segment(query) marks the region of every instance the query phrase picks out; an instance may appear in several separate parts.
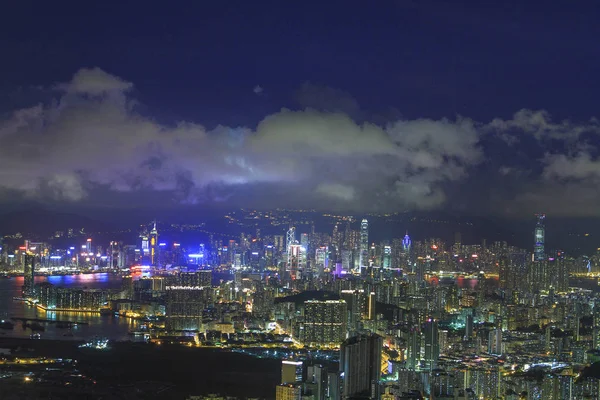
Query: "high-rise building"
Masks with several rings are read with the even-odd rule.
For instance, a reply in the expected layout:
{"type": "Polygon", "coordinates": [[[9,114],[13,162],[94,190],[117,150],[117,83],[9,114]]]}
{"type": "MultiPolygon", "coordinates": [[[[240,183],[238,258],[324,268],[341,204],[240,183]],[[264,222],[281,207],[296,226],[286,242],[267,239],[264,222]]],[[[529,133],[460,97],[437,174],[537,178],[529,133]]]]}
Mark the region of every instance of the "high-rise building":
{"type": "Polygon", "coordinates": [[[429,319],[424,326],[424,362],[427,369],[432,370],[436,368],[438,361],[440,352],[439,343],[439,339],[438,322],[433,319],[429,319]]]}
{"type": "Polygon", "coordinates": [[[149,235],[149,242],[150,260],[150,264],[154,266],[158,265],[159,256],[158,251],[159,251],[158,234],[156,221],[154,221],[153,227],[149,235]]]}
{"type": "Polygon", "coordinates": [[[545,218],[545,214],[536,214],[536,220],[537,218],[536,226],[534,232],[534,261],[540,261],[544,260],[545,256],[545,251],[544,247],[545,241],[545,227],[544,222],[545,218]]]}
{"type": "Polygon", "coordinates": [[[411,327],[409,331],[408,349],[407,365],[408,369],[413,370],[417,369],[419,365],[421,357],[420,351],[421,349],[421,336],[418,325],[416,325],[411,327]]]}
{"type": "Polygon", "coordinates": [[[314,396],[314,400],[327,400],[327,394],[328,372],[327,368],[322,365],[317,364],[317,365],[308,366],[306,376],[306,383],[314,387],[312,391],[314,396]]]}
{"type": "Polygon", "coordinates": [[[26,297],[33,297],[35,293],[34,286],[35,268],[35,264],[36,260],[35,256],[26,254],[24,257],[24,276],[23,295],[26,297]]]}
{"type": "Polygon", "coordinates": [[[383,342],[381,337],[377,335],[372,334],[370,335],[359,335],[346,340],[342,345],[340,351],[340,369],[343,375],[343,380],[342,399],[351,399],[357,397],[368,399],[379,399],[379,384],[381,376],[381,355],[383,342]]]}
{"type": "Polygon", "coordinates": [[[288,248],[288,250],[286,270],[289,276],[293,280],[300,279],[302,275],[306,268],[306,253],[305,248],[298,244],[291,244],[288,248]]]}
{"type": "Polygon", "coordinates": [[[300,337],[300,341],[308,345],[313,346],[321,345],[326,346],[338,346],[345,339],[346,335],[347,303],[343,300],[309,300],[304,302],[304,323],[303,321],[300,337]]]}
{"type": "Polygon", "coordinates": [[[292,384],[302,382],[303,370],[303,361],[286,360],[282,360],[281,377],[281,384],[292,384]]]}
{"type": "Polygon", "coordinates": [[[383,248],[382,264],[381,264],[383,268],[391,268],[392,264],[392,249],[390,245],[385,245],[383,248]]]}
{"type": "Polygon", "coordinates": [[[203,311],[205,307],[205,288],[198,286],[180,286],[171,285],[166,287],[166,328],[170,331],[180,331],[185,330],[194,331],[202,329],[202,323],[203,311]]]}
{"type": "Polygon", "coordinates": [[[359,253],[360,260],[359,264],[361,269],[369,266],[369,243],[368,223],[367,219],[363,219],[361,223],[360,230],[360,255],[359,253]]]}

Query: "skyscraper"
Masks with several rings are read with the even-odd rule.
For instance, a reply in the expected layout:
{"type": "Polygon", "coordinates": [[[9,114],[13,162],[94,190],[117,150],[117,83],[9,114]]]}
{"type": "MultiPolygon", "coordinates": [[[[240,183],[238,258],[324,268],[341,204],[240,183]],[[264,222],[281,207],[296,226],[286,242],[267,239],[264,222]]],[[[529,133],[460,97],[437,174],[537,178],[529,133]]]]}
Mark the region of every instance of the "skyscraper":
{"type": "Polygon", "coordinates": [[[368,243],[369,239],[368,228],[368,223],[367,219],[363,219],[361,223],[360,232],[360,260],[359,264],[361,269],[365,267],[369,266],[369,247],[368,243]]]}
{"type": "Polygon", "coordinates": [[[158,240],[158,235],[156,221],[154,221],[154,224],[149,236],[150,263],[154,266],[158,265],[158,251],[159,247],[158,240]]]}
{"type": "Polygon", "coordinates": [[[425,349],[424,360],[426,366],[430,371],[436,368],[440,353],[439,342],[438,322],[434,319],[430,319],[425,323],[424,330],[424,339],[425,344],[424,349],[425,349]]]}
{"type": "Polygon", "coordinates": [[[35,265],[35,256],[27,254],[24,257],[24,276],[23,295],[26,297],[30,297],[34,296],[34,287],[35,265]]]}
{"type": "Polygon", "coordinates": [[[545,214],[536,214],[537,221],[536,226],[534,232],[534,261],[542,261],[544,258],[545,227],[544,222],[545,218],[545,214]]]}
{"type": "Polygon", "coordinates": [[[409,237],[408,233],[406,233],[402,241],[403,252],[405,253],[409,253],[410,251],[412,242],[410,237],[409,237]]]}
{"type": "Polygon", "coordinates": [[[343,382],[342,399],[349,399],[360,396],[366,399],[379,399],[379,383],[381,376],[381,355],[383,342],[381,337],[374,334],[368,335],[361,335],[353,337],[347,340],[342,344],[340,352],[340,368],[343,375],[343,382]]]}

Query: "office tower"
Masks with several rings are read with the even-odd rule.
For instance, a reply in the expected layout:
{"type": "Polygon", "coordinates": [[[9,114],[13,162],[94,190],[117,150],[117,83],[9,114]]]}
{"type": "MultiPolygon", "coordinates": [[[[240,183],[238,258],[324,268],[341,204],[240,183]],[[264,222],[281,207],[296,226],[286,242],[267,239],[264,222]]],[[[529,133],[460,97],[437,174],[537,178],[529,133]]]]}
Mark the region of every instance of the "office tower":
{"type": "Polygon", "coordinates": [[[315,250],[315,267],[318,274],[322,274],[327,267],[328,269],[328,251],[327,247],[320,247],[315,250]]]}
{"type": "Polygon", "coordinates": [[[383,248],[382,267],[385,268],[391,268],[392,266],[392,249],[390,245],[385,245],[383,248]]]}
{"type": "Polygon", "coordinates": [[[309,300],[304,302],[304,316],[303,329],[301,334],[300,341],[309,346],[315,346],[319,345],[336,347],[346,338],[346,331],[347,305],[344,300],[309,300]]]}
{"type": "Polygon", "coordinates": [[[306,249],[307,251],[309,248],[309,235],[306,233],[302,233],[300,236],[300,245],[306,249]]]}
{"type": "MultiPolygon", "coordinates": [[[[205,305],[205,287],[193,286],[170,285],[166,287],[166,327],[168,331],[178,331],[187,330],[191,331],[202,330],[202,322],[203,312],[205,305]]],[[[212,289],[206,289],[208,292],[212,289]]]]}
{"type": "Polygon", "coordinates": [[[360,230],[360,245],[359,264],[361,269],[369,266],[369,255],[368,234],[369,236],[368,229],[368,223],[367,219],[363,219],[361,223],[360,230]]]}
{"type": "Polygon", "coordinates": [[[302,382],[303,370],[303,361],[282,360],[281,375],[281,384],[292,384],[302,382]]]}
{"type": "Polygon", "coordinates": [[[149,235],[150,265],[157,266],[158,264],[158,248],[159,250],[158,235],[156,221],[154,221],[153,227],[149,235]]]}
{"type": "Polygon", "coordinates": [[[342,345],[340,351],[340,369],[343,375],[343,380],[342,399],[349,399],[360,396],[366,399],[379,399],[379,383],[381,376],[381,355],[383,342],[381,337],[377,335],[372,334],[370,335],[359,335],[346,340],[342,345]]]}
{"type": "Polygon", "coordinates": [[[437,320],[429,319],[424,325],[424,345],[425,343],[424,361],[426,368],[430,370],[430,371],[436,368],[438,361],[440,352],[439,345],[439,339],[438,324],[437,320]]]}
{"type": "Polygon", "coordinates": [[[146,266],[149,265],[150,261],[150,253],[149,238],[145,227],[140,235],[141,248],[140,249],[140,256],[138,262],[142,265],[146,266]]]}
{"type": "Polygon", "coordinates": [[[545,248],[544,250],[545,236],[545,227],[544,222],[545,218],[545,214],[536,214],[536,226],[534,232],[534,261],[542,261],[544,258],[544,254],[545,248]]]}
{"type": "Polygon", "coordinates": [[[288,277],[292,279],[296,279],[298,277],[296,275],[298,268],[297,264],[299,260],[298,259],[299,246],[296,241],[295,236],[295,227],[291,226],[288,230],[286,234],[286,270],[288,277]],[[293,250],[293,245],[297,247],[293,250]],[[293,253],[295,249],[295,254],[293,253]],[[296,257],[294,260],[294,256],[296,257]]]}
{"type": "Polygon", "coordinates": [[[306,252],[302,246],[298,244],[291,244],[288,248],[286,271],[289,277],[293,280],[302,278],[301,277],[306,268],[306,252]]]}
{"type": "Polygon", "coordinates": [[[24,297],[33,297],[35,294],[34,288],[35,266],[36,259],[35,256],[26,254],[24,257],[24,284],[22,289],[24,297]]]}
{"type": "Polygon", "coordinates": [[[406,233],[402,241],[402,248],[404,253],[407,254],[410,252],[411,248],[412,242],[408,234],[409,233],[406,233]]]}

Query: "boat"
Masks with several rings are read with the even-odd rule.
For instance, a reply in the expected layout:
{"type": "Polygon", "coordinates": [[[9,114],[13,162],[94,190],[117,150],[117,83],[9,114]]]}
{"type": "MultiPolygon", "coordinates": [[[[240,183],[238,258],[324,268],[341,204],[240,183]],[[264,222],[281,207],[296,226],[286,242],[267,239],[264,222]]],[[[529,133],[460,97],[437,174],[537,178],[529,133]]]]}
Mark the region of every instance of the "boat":
{"type": "Polygon", "coordinates": [[[31,335],[30,338],[33,339],[41,339],[41,335],[39,333],[35,333],[31,335]]]}

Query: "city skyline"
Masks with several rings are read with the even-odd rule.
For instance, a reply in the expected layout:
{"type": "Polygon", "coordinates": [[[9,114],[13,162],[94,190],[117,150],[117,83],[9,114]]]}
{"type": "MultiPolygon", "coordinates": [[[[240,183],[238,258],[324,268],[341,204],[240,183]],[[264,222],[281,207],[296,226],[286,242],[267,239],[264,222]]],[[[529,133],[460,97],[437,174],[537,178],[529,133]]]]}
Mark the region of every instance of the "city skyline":
{"type": "Polygon", "coordinates": [[[600,4],[586,0],[576,2],[400,0],[211,1],[66,3],[23,0],[2,8],[0,103],[0,399],[28,400],[38,398],[229,400],[600,400],[600,112],[594,97],[600,86],[598,47],[600,4]]]}
{"type": "MultiPolygon", "coordinates": [[[[231,13],[208,25],[232,48],[196,41],[189,19],[174,25],[175,14],[164,16],[164,26],[152,24],[152,37],[145,37],[154,14],[150,7],[138,27],[98,9],[98,14],[81,11],[81,19],[97,25],[104,15],[131,40],[122,41],[104,29],[105,41],[89,34],[71,35],[78,23],[57,24],[49,35],[36,35],[35,18],[14,30],[41,38],[30,46],[47,46],[38,54],[29,53],[19,40],[7,41],[11,62],[4,65],[7,82],[1,88],[10,94],[2,104],[0,200],[5,207],[26,200],[70,208],[85,207],[124,210],[132,205],[176,208],[185,205],[200,208],[223,207],[283,207],[360,212],[417,211],[439,210],[480,215],[526,217],[541,210],[554,216],[597,217],[598,141],[600,126],[585,96],[573,96],[573,91],[588,93],[598,82],[592,67],[567,75],[566,71],[581,62],[547,61],[556,51],[544,38],[562,36],[556,44],[566,60],[586,57],[590,35],[568,29],[569,25],[559,18],[561,7],[548,5],[548,20],[534,19],[537,10],[523,4],[508,13],[497,7],[484,8],[471,1],[452,8],[435,1],[418,4],[389,1],[377,7],[350,2],[341,10],[329,4],[312,13],[316,3],[304,2],[294,12],[303,27],[279,23],[290,18],[289,10],[272,4],[246,10],[249,18],[271,18],[271,23],[258,30],[249,29],[247,39],[236,33],[246,14],[231,13]],[[73,51],[69,58],[51,58],[54,68],[44,72],[15,65],[16,59],[33,61],[49,51],[70,52],[87,40],[98,45],[86,55],[73,51]],[[361,9],[361,15],[384,18],[376,27],[367,22],[358,38],[343,21],[361,9]],[[107,54],[106,45],[122,53],[128,45],[139,59],[124,57],[121,62],[107,54]],[[472,40],[469,32],[455,28],[460,23],[480,29],[483,43],[472,40]],[[163,71],[153,65],[162,58],[146,50],[152,45],[170,61],[163,71]],[[256,46],[236,63],[240,46],[254,38],[256,46]],[[280,40],[289,40],[298,51],[282,50],[280,40]],[[267,34],[272,27],[283,30],[282,39],[267,34]],[[306,55],[322,68],[298,62],[306,55]],[[356,45],[338,46],[339,34],[356,45]],[[377,59],[377,75],[367,68],[377,59]],[[402,41],[412,37],[424,48],[402,41]],[[445,13],[459,18],[452,22],[442,17],[445,13]],[[231,66],[217,71],[219,61],[231,66]],[[173,46],[189,56],[175,55],[173,46]],[[344,71],[335,78],[329,70],[344,71]],[[391,47],[405,50],[392,55],[391,47]],[[551,77],[547,88],[539,83],[551,77]],[[406,23],[396,24],[393,15],[406,23]],[[270,66],[266,59],[279,61],[270,66]],[[257,65],[251,74],[248,65],[257,65]]],[[[223,14],[222,5],[196,6],[200,19],[208,22],[223,14]]],[[[585,4],[568,11],[587,29],[594,30],[585,4]]],[[[61,20],[61,10],[48,11],[61,20]]],[[[18,16],[26,11],[15,5],[18,16]]]]}

